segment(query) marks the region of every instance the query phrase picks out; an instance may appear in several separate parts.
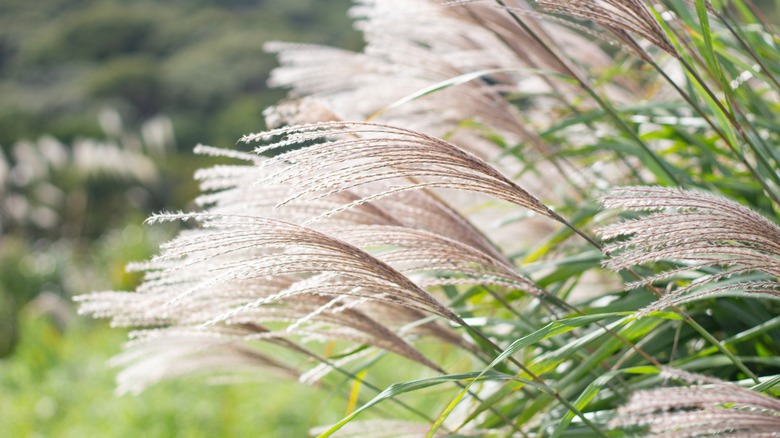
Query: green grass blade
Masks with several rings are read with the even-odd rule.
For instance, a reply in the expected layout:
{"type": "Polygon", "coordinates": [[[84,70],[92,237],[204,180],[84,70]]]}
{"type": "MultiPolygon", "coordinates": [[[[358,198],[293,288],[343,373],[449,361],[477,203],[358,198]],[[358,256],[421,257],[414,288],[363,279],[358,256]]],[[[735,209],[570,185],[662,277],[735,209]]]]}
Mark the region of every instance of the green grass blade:
{"type": "Polygon", "coordinates": [[[482,70],[463,74],[434,84],[404,97],[377,111],[366,119],[366,121],[372,120],[393,109],[433,93],[455,86],[461,85],[474,80],[487,76],[500,73],[517,72],[540,75],[547,75],[555,77],[562,80],[569,80],[564,76],[551,71],[537,69],[521,68],[503,68],[482,70]]]}
{"type": "MultiPolygon", "coordinates": [[[[590,384],[586,388],[575,401],[573,404],[580,410],[584,409],[612,379],[621,374],[657,374],[660,370],[654,367],[635,367],[631,368],[608,371],[596,379],[590,384]]],[[[567,412],[561,420],[559,424],[553,432],[550,438],[558,438],[563,434],[571,423],[575,416],[572,412],[567,412]]]]}
{"type": "MultiPolygon", "coordinates": [[[[545,327],[515,341],[493,360],[481,373],[486,373],[513,354],[522,349],[539,342],[589,324],[614,317],[624,316],[631,313],[626,312],[624,313],[611,313],[591,315],[572,317],[549,323],[545,327]]],[[[453,400],[440,415],[430,433],[434,433],[469,390],[472,383],[471,381],[453,400]]],[[[547,387],[540,387],[545,392],[552,393],[551,388],[547,387]]],[[[482,406],[477,411],[481,411],[490,407],[482,406]]],[[[471,418],[476,414],[473,414],[469,417],[471,418]]]]}
{"type": "MultiPolygon", "coordinates": [[[[393,384],[369,401],[318,436],[318,438],[325,438],[330,436],[352,420],[361,413],[383,401],[393,398],[401,394],[411,392],[441,384],[468,380],[472,383],[478,380],[497,380],[518,379],[512,376],[500,373],[491,373],[483,371],[479,373],[469,373],[446,375],[393,384]]],[[[523,383],[530,385],[538,385],[533,382],[527,381],[523,383]]]]}

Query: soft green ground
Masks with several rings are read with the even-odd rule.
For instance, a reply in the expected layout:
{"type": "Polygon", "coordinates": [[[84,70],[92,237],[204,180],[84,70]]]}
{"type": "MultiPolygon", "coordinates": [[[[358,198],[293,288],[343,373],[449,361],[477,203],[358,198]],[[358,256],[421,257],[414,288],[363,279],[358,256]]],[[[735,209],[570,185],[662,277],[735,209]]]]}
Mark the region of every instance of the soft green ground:
{"type": "Polygon", "coordinates": [[[62,334],[47,318],[24,314],[22,320],[23,337],[14,354],[0,361],[0,437],[189,437],[246,436],[281,437],[304,436],[310,427],[339,420],[334,417],[322,417],[327,412],[343,412],[344,407],[324,406],[329,403],[334,404],[328,394],[291,382],[274,382],[272,375],[266,382],[253,382],[222,386],[213,386],[194,378],[160,384],[137,396],[129,395],[117,396],[113,393],[116,370],[107,366],[105,361],[118,352],[126,336],[124,332],[78,319],[62,334]]]}
{"type": "MultiPolygon", "coordinates": [[[[128,334],[105,324],[76,316],[64,332],[60,331],[48,316],[35,316],[28,308],[20,316],[21,339],[14,352],[0,361],[0,437],[245,437],[306,437],[311,428],[336,423],[345,413],[350,385],[336,376],[329,380],[332,390],[319,389],[271,375],[261,381],[246,381],[225,385],[210,385],[207,377],[197,376],[157,384],[139,395],[116,395],[114,378],[119,370],[108,365],[108,360],[119,351],[128,334]]],[[[383,389],[392,383],[422,378],[419,367],[410,366],[407,360],[390,355],[385,357],[366,377],[383,389]]],[[[403,399],[430,414],[439,412],[457,391],[453,385],[441,385],[415,397],[403,399]]],[[[436,347],[430,357],[449,364],[455,371],[460,368],[456,355],[436,347]]],[[[410,418],[409,414],[391,403],[383,403],[373,408],[381,412],[390,412],[397,418],[410,418]]],[[[357,407],[377,394],[363,386],[357,407]]],[[[368,411],[360,419],[373,418],[368,411]]]]}

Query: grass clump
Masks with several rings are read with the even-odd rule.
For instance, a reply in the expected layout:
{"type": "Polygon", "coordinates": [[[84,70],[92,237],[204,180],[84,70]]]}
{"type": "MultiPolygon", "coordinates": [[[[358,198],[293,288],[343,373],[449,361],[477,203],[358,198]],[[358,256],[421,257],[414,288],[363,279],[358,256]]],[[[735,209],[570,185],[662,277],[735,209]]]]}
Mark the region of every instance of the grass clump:
{"type": "Polygon", "coordinates": [[[271,130],[242,138],[256,147],[253,153],[199,146],[197,152],[236,161],[199,171],[201,211],[157,214],[150,221],[185,221],[191,224],[149,261],[131,265],[146,276],[135,292],[112,291],[80,296],[81,311],[136,330],[121,356],[120,391],[140,391],[160,380],[196,373],[224,378],[271,372],[322,387],[346,399],[347,416],[337,423],[312,430],[318,434],[526,436],[626,436],[637,431],[681,436],[761,434],[778,426],[774,384],[778,381],[778,228],[774,221],[780,200],[777,116],[780,69],[776,36],[748,1],[714,4],[671,0],[652,4],[639,0],[539,2],[492,1],[440,2],[356,1],[352,13],[367,45],[361,53],[300,44],[269,43],[281,60],[271,83],[289,89],[288,99],[265,112],[271,130]],[[389,356],[418,372],[408,380],[387,385],[375,367],[389,356]]]}

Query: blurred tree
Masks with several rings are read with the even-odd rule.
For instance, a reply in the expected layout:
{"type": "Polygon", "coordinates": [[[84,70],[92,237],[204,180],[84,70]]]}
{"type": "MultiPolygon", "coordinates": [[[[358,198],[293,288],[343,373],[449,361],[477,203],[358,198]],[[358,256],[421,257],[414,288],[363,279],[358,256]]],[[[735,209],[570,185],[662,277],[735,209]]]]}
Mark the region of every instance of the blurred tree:
{"type": "Polygon", "coordinates": [[[36,45],[31,48],[31,52],[25,57],[27,62],[46,64],[77,60],[86,60],[101,61],[119,56],[148,51],[147,44],[154,36],[154,31],[160,24],[160,17],[152,8],[132,9],[115,4],[106,3],[104,6],[100,6],[73,13],[62,19],[58,26],[49,28],[36,45]]]}
{"type": "Polygon", "coordinates": [[[246,125],[234,122],[228,124],[235,130],[226,134],[226,127],[208,123],[238,100],[253,99],[260,108],[269,105],[279,97],[278,92],[269,92],[264,82],[276,61],[261,50],[265,40],[276,39],[333,44],[357,48],[361,39],[351,28],[344,13],[351,1],[280,0],[174,1],[161,4],[147,0],[132,2],[117,0],[71,0],[55,2],[0,0],[0,92],[4,97],[0,107],[0,144],[9,145],[21,138],[34,138],[46,131],[67,142],[77,137],[81,128],[93,136],[97,131],[94,121],[101,108],[108,106],[117,108],[129,124],[138,124],[157,113],[167,114],[173,119],[183,148],[187,149],[199,142],[214,143],[230,137],[229,145],[246,132],[258,129],[257,119],[246,125]]]}
{"type": "Polygon", "coordinates": [[[137,119],[146,119],[160,112],[163,108],[164,101],[163,86],[158,70],[157,63],[151,58],[144,56],[125,56],[115,58],[106,63],[94,72],[87,85],[90,95],[96,99],[117,100],[116,106],[120,107],[124,104],[128,104],[137,119]]]}

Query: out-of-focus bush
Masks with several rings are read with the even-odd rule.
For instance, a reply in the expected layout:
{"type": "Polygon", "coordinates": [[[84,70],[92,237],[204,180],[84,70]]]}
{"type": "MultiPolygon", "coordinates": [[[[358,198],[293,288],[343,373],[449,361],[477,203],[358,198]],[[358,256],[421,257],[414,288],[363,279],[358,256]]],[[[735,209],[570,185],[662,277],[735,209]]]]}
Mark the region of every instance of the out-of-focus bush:
{"type": "Polygon", "coordinates": [[[45,64],[65,62],[71,62],[75,60],[101,61],[127,54],[133,54],[148,51],[150,42],[155,38],[154,30],[164,18],[152,8],[129,8],[107,2],[102,5],[81,9],[68,15],[59,22],[57,26],[50,26],[30,47],[22,61],[31,64],[45,64]]]}
{"type": "Polygon", "coordinates": [[[104,110],[99,120],[105,139],[80,138],[67,145],[46,134],[35,141],[22,140],[15,143],[7,154],[0,151],[0,288],[2,309],[0,329],[0,358],[10,352],[18,337],[16,324],[18,312],[39,294],[46,293],[68,299],[71,295],[98,287],[128,287],[139,278],[125,272],[124,267],[127,263],[147,256],[158,240],[137,225],[149,212],[162,208],[181,181],[190,181],[191,168],[177,161],[178,172],[168,168],[164,175],[160,167],[175,159],[171,154],[175,144],[172,124],[168,118],[159,116],[145,122],[138,133],[125,130],[121,117],[113,110],[104,110]]]}

